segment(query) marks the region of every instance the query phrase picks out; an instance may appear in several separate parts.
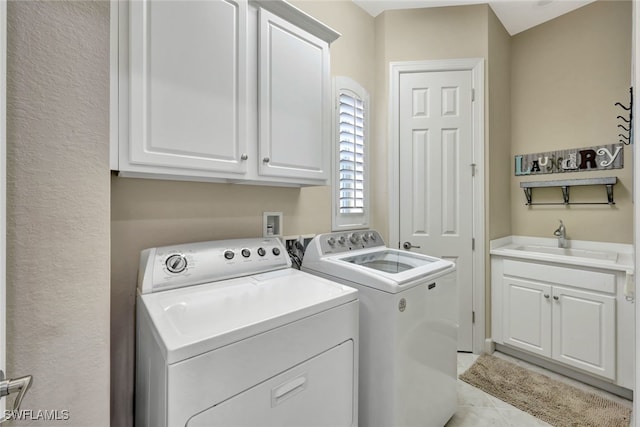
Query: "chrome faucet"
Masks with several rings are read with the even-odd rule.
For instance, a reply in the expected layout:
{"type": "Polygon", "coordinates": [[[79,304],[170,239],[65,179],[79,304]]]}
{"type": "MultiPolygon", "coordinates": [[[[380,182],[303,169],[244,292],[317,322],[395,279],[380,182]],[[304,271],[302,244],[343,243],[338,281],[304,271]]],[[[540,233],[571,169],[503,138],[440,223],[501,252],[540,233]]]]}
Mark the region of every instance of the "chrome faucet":
{"type": "Polygon", "coordinates": [[[561,219],[560,222],[560,226],[555,230],[553,234],[558,237],[558,247],[561,248],[566,248],[567,246],[566,229],[561,219]]]}

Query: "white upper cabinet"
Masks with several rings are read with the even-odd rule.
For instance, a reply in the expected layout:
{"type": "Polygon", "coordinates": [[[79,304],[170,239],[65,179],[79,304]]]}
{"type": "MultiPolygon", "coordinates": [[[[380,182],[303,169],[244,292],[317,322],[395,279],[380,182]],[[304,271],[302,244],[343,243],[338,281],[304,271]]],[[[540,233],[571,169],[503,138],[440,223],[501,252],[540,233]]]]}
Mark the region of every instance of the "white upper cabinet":
{"type": "Polygon", "coordinates": [[[269,176],[294,177],[324,180],[329,179],[330,131],[329,44],[266,10],[260,9],[259,14],[259,139],[260,155],[259,174],[269,176]]]}
{"type": "Polygon", "coordinates": [[[223,182],[256,182],[277,185],[325,185],[329,176],[330,125],[329,44],[340,35],[284,1],[212,0],[187,1],[175,0],[137,0],[128,2],[113,1],[111,6],[118,10],[113,14],[112,59],[112,101],[112,122],[112,168],[124,176],[223,182]]]}
{"type": "Polygon", "coordinates": [[[246,119],[247,5],[245,0],[195,1],[163,1],[137,0],[130,3],[130,112],[129,163],[133,165],[148,165],[209,171],[246,173],[246,119]]]}

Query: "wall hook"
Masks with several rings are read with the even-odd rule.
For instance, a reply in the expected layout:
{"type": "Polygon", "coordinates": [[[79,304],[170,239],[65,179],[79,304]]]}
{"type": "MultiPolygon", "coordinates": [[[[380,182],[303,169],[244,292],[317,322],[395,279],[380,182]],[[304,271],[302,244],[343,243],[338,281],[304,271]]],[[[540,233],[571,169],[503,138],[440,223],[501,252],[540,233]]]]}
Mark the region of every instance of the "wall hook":
{"type": "Polygon", "coordinates": [[[623,120],[627,125],[628,123],[628,128],[621,124],[616,125],[628,133],[628,135],[618,134],[622,139],[618,140],[623,144],[628,145],[633,143],[633,87],[629,88],[630,97],[629,106],[626,106],[619,102],[616,102],[615,105],[620,107],[629,113],[628,119],[618,114],[617,118],[623,120]]]}

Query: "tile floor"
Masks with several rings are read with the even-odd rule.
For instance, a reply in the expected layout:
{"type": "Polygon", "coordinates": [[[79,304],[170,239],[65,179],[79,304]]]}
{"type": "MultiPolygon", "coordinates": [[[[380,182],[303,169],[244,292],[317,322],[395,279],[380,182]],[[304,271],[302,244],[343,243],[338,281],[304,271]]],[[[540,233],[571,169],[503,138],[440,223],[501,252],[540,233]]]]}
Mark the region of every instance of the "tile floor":
{"type": "MultiPolygon", "coordinates": [[[[501,427],[533,427],[550,425],[458,379],[458,399],[459,407],[458,411],[444,427],[482,427],[486,426],[501,427]]],[[[604,396],[631,408],[632,402],[579,382],[495,351],[494,356],[500,357],[527,368],[544,374],[590,392],[604,396]]],[[[466,353],[458,353],[458,376],[470,367],[478,356],[466,353]]]]}

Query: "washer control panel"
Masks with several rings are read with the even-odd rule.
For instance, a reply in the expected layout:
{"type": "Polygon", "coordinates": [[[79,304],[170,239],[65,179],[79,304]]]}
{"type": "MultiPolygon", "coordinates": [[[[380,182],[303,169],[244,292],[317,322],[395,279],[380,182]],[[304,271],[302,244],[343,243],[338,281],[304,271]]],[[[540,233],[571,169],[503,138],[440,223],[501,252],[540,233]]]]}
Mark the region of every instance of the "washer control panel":
{"type": "Polygon", "coordinates": [[[386,245],[379,233],[374,230],[360,230],[362,231],[339,232],[320,235],[319,238],[320,249],[322,254],[332,254],[351,251],[352,250],[368,248],[382,246],[386,245]]]}
{"type": "Polygon", "coordinates": [[[240,239],[203,242],[146,249],[141,254],[138,282],[138,286],[141,293],[147,293],[200,284],[265,272],[290,267],[291,262],[282,243],[276,238],[257,238],[255,239],[240,239]]]}

